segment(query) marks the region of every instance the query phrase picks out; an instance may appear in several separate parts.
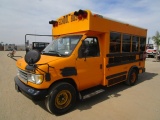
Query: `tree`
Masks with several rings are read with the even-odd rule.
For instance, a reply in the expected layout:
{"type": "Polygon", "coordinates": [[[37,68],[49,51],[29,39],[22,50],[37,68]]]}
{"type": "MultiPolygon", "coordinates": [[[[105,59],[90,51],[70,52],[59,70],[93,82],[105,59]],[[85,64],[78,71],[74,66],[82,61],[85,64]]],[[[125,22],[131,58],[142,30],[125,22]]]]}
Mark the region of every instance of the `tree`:
{"type": "Polygon", "coordinates": [[[156,59],[157,61],[158,59],[158,54],[160,43],[160,33],[157,31],[155,35],[155,36],[152,37],[152,39],[157,46],[156,59]]]}

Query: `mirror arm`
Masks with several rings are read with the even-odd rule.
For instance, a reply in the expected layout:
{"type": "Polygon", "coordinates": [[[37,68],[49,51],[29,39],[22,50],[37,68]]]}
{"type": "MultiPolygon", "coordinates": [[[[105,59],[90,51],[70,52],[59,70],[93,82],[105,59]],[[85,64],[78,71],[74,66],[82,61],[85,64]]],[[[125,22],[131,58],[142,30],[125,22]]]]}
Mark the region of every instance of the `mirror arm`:
{"type": "Polygon", "coordinates": [[[22,59],[22,56],[14,56],[14,53],[13,52],[9,53],[8,52],[7,56],[16,61],[18,60],[13,57],[21,57],[22,59]]]}

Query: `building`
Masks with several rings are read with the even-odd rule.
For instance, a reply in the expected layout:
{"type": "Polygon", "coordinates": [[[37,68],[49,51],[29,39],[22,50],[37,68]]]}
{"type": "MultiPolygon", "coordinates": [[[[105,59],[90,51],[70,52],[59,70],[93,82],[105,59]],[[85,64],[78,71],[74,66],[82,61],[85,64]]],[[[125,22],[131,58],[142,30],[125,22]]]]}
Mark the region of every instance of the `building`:
{"type": "Polygon", "coordinates": [[[13,51],[11,50],[16,49],[16,45],[14,44],[5,44],[4,47],[4,51],[13,51]]]}
{"type": "Polygon", "coordinates": [[[4,47],[4,51],[12,51],[14,49],[18,51],[25,51],[25,45],[21,45],[9,44],[5,44],[4,47]]]}
{"type": "Polygon", "coordinates": [[[3,51],[4,49],[4,45],[2,44],[0,44],[0,51],[3,51]]]}

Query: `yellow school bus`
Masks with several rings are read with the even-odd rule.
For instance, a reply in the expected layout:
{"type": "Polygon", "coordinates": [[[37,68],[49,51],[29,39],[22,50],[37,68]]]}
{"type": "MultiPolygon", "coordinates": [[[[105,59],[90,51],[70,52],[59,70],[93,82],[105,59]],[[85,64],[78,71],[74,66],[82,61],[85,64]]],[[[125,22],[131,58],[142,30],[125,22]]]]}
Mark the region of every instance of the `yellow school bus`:
{"type": "Polygon", "coordinates": [[[16,90],[21,92],[30,98],[36,100],[45,99],[46,108],[52,113],[60,115],[65,113],[72,109],[75,105],[77,99],[83,99],[82,91],[92,88],[96,86],[104,86],[108,87],[119,83],[124,82],[129,85],[134,85],[138,79],[138,74],[145,72],[145,58],[146,40],[147,30],[133,25],[115,20],[110,19],[98,14],[95,14],[88,10],[79,10],[68,14],[61,17],[56,20],[48,21],[52,26],[53,42],[48,45],[40,54],[37,50],[32,50],[27,53],[24,58],[17,60],[16,65],[18,70],[18,74],[15,78],[15,84],[16,90]]]}

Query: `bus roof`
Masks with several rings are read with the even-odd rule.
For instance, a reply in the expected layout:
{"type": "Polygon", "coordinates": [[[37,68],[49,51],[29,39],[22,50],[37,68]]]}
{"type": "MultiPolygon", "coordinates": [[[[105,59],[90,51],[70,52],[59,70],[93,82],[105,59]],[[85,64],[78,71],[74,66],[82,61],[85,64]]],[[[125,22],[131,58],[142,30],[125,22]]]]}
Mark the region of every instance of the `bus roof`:
{"type": "Polygon", "coordinates": [[[121,32],[126,33],[138,35],[142,36],[146,36],[147,31],[148,30],[134,25],[133,25],[123,22],[106,17],[103,17],[103,16],[99,14],[93,13],[91,11],[87,10],[78,10],[80,11],[76,11],[63,16],[59,18],[55,21],[50,21],[50,24],[53,24],[52,30],[52,34],[55,36],[63,35],[67,34],[76,33],[87,31],[92,31],[101,33],[105,33],[111,31],[121,32]]]}
{"type": "Polygon", "coordinates": [[[107,20],[109,20],[117,22],[124,24],[128,24],[128,25],[142,29],[146,30],[146,28],[140,27],[129,23],[118,20],[108,17],[102,15],[95,12],[91,13],[94,15],[102,16],[101,17],[107,20]]]}

